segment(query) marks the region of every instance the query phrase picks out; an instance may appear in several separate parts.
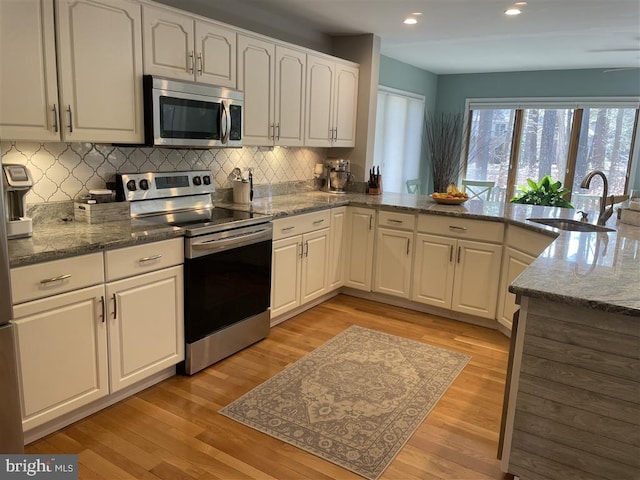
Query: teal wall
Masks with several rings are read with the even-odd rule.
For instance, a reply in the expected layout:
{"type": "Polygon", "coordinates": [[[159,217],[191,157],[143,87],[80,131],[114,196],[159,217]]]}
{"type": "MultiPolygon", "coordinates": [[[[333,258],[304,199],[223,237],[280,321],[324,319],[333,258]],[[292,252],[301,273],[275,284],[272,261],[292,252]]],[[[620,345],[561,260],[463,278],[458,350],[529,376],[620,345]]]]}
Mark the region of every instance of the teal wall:
{"type": "Polygon", "coordinates": [[[587,69],[585,70],[561,70],[494,73],[443,75],[438,76],[437,87],[437,102],[436,111],[441,112],[449,112],[464,111],[466,98],[510,98],[533,97],[596,97],[619,96],[640,96],[640,69],[615,71],[604,73],[602,69],[587,69]]]}
{"type": "Polygon", "coordinates": [[[380,65],[379,84],[390,87],[414,93],[420,94],[425,96],[425,105],[427,110],[435,112],[437,101],[437,92],[438,76],[432,73],[427,71],[385,56],[381,56],[380,61],[380,65]]]}

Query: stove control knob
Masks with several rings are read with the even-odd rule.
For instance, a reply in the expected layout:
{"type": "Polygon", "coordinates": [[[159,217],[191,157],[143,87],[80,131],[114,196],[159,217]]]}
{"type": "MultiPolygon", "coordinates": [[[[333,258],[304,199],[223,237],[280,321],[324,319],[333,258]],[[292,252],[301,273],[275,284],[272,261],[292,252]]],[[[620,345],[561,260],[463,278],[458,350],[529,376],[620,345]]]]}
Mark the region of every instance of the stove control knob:
{"type": "Polygon", "coordinates": [[[202,184],[202,180],[200,176],[195,176],[194,175],[193,180],[194,185],[198,186],[202,184]]]}
{"type": "Polygon", "coordinates": [[[210,176],[206,175],[204,176],[203,177],[203,181],[205,185],[209,185],[211,184],[211,180],[210,176]]]}
{"type": "Polygon", "coordinates": [[[141,181],[140,179],[139,185],[142,190],[148,190],[149,188],[149,183],[147,179],[142,179],[141,181]]]}
{"type": "Polygon", "coordinates": [[[133,180],[129,180],[126,184],[126,186],[127,190],[132,191],[133,191],[137,190],[135,181],[133,180]]]}

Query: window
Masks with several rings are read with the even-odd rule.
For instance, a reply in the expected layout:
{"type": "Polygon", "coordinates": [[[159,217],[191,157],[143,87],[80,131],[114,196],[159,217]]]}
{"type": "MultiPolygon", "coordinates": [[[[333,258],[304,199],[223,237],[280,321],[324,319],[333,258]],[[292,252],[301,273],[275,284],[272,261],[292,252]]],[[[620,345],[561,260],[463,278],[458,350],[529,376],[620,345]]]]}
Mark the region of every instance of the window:
{"type": "Polygon", "coordinates": [[[374,149],[374,165],[379,166],[383,181],[383,191],[388,192],[407,193],[406,181],[420,179],[421,149],[424,112],[424,97],[383,86],[379,86],[378,96],[376,130],[374,149]]]}
{"type": "Polygon", "coordinates": [[[597,210],[602,192],[602,182],[595,180],[589,190],[580,189],[580,183],[588,172],[595,169],[604,171],[609,181],[609,195],[622,195],[627,191],[631,166],[631,157],[639,111],[637,102],[601,102],[583,103],[528,101],[520,103],[514,102],[501,104],[469,101],[469,131],[465,175],[465,179],[491,181],[495,184],[492,194],[492,200],[506,201],[519,193],[519,187],[525,185],[528,178],[538,180],[546,175],[562,182],[564,186],[572,191],[570,200],[576,209],[597,210]]]}

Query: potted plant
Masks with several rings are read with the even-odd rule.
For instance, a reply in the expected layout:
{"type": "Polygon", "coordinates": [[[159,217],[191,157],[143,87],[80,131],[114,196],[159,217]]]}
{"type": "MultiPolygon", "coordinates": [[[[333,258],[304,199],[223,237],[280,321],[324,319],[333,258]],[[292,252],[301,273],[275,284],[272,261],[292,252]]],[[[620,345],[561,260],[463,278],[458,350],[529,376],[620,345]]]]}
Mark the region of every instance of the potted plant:
{"type": "Polygon", "coordinates": [[[566,208],[574,208],[564,197],[571,192],[563,187],[560,181],[554,182],[548,174],[538,182],[531,179],[527,179],[528,187],[519,187],[522,193],[510,200],[511,203],[537,205],[550,206],[566,208]]]}
{"type": "Polygon", "coordinates": [[[425,117],[423,138],[426,142],[425,150],[432,170],[432,175],[434,192],[446,192],[449,184],[456,184],[464,167],[461,161],[465,137],[464,115],[460,113],[442,113],[438,115],[427,113],[425,117]]]}

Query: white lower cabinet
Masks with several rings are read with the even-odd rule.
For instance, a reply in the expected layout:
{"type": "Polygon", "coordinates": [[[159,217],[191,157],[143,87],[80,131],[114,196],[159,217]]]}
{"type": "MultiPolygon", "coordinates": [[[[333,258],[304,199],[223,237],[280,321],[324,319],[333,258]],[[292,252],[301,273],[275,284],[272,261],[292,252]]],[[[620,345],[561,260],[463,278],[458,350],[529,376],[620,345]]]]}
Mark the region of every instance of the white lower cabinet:
{"type": "Polygon", "coordinates": [[[345,281],[344,286],[365,291],[371,291],[372,283],[373,252],[374,248],[376,211],[373,209],[357,207],[347,207],[347,237],[346,241],[347,253],[346,258],[345,281]]]}
{"type": "Polygon", "coordinates": [[[178,363],[184,359],[183,298],[183,266],[177,266],[106,284],[106,291],[108,302],[107,316],[110,360],[110,390],[114,392],[131,385],[153,374],[178,363]]]}
{"type": "Polygon", "coordinates": [[[330,244],[328,262],[328,290],[334,290],[344,285],[345,279],[346,238],[347,211],[347,207],[339,207],[331,210],[330,244]]]}
{"type": "Polygon", "coordinates": [[[104,317],[104,288],[102,284],[14,306],[14,321],[24,430],[26,431],[105,396],[109,393],[107,351],[107,327],[104,317]]]}
{"type": "Polygon", "coordinates": [[[413,300],[435,306],[485,318],[493,318],[496,307],[502,246],[467,240],[460,240],[432,235],[418,234],[417,239],[414,277],[413,300]]]}
{"type": "Polygon", "coordinates": [[[274,221],[274,238],[272,250],[272,281],[271,314],[272,319],[321,296],[328,292],[328,261],[330,242],[330,212],[327,210],[274,221]]]}
{"type": "Polygon", "coordinates": [[[12,269],[14,323],[24,431],[28,431],[136,383],[176,364],[184,359],[182,238],[168,240],[98,253],[41,263],[12,269]],[[108,282],[105,286],[105,263],[108,282]]]}

